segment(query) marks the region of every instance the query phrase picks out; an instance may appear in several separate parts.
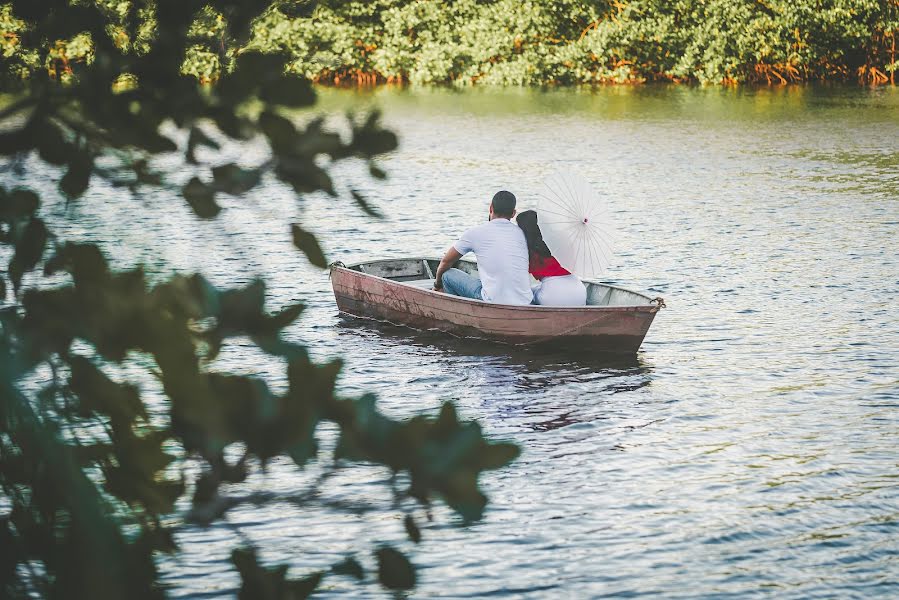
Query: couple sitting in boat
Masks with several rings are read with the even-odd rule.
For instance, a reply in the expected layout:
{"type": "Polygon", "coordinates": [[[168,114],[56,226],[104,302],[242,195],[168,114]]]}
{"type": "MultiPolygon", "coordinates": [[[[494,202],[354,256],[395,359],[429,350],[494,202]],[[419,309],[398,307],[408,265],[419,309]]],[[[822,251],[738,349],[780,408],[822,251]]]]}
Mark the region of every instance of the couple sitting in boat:
{"type": "Polygon", "coordinates": [[[537,212],[530,210],[517,214],[516,223],[511,222],[516,214],[516,198],[510,191],[500,191],[495,194],[490,205],[488,222],[470,229],[448,250],[441,261],[435,277],[434,290],[450,294],[500,304],[523,305],[535,304],[557,306],[584,306],[586,302],[586,288],[582,282],[558,263],[543,240],[537,221],[537,212]],[[469,252],[474,252],[477,257],[479,278],[451,266],[469,252]],[[531,287],[529,274],[539,281],[538,286],[531,287]]]}

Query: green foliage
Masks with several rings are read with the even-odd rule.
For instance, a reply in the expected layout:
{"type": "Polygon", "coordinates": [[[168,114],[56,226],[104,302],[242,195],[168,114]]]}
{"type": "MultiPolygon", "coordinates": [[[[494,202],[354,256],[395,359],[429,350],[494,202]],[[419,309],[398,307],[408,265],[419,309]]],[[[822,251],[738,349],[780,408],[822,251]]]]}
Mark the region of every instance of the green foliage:
{"type": "MultiPolygon", "coordinates": [[[[391,506],[403,514],[404,534],[415,545],[425,537],[414,516],[441,499],[464,520],[480,519],[487,501],[477,484],[481,472],[508,464],[519,452],[514,445],[486,441],[478,424],[460,421],[450,403],[437,416],[398,420],[380,413],[373,397],[343,398],[334,391],[342,363],[314,364],[303,346],[285,341],[280,332],[303,314],[302,303],[269,311],[263,280],[232,289],[218,289],[198,273],[153,281],[140,267],[115,271],[97,245],[65,241],[46,226],[43,200],[31,190],[0,186],[0,243],[10,263],[0,277],[0,334],[0,588],[4,597],[162,598],[154,553],[177,552],[174,536],[182,522],[211,523],[242,502],[288,502],[305,507],[322,501],[316,486],[335,473],[364,461],[390,470],[391,506]],[[278,456],[289,457],[299,470],[315,460],[325,467],[318,483],[305,493],[235,496],[229,486],[243,481],[278,456]],[[276,359],[286,373],[287,391],[276,393],[261,378],[217,371],[209,367],[223,346],[237,336],[276,359]],[[335,455],[320,456],[318,430],[324,422],[340,433],[335,455]],[[144,386],[157,380],[165,403],[149,411],[144,386]],[[50,382],[38,390],[33,382],[46,372],[50,382]],[[186,498],[191,508],[179,513],[179,500],[186,498]]],[[[118,1],[19,0],[0,10],[0,22],[20,35],[4,58],[9,69],[36,57],[15,98],[0,113],[0,154],[26,177],[37,161],[58,167],[60,196],[77,203],[99,177],[124,190],[178,190],[199,220],[214,220],[221,210],[219,195],[246,196],[266,178],[276,178],[301,193],[321,191],[337,196],[326,166],[347,159],[365,160],[373,177],[386,177],[374,160],[397,147],[397,136],[381,128],[377,113],[351,119],[348,139],[326,129],[320,119],[299,128],[283,109],[314,104],[315,92],[286,56],[250,49],[250,32],[274,11],[267,2],[118,1]],[[206,89],[184,71],[193,47],[220,41],[218,83],[206,89]],[[221,144],[264,139],[271,155],[253,166],[221,160],[221,144]]],[[[242,579],[240,598],[304,598],[327,577],[366,578],[363,565],[350,555],[326,570],[289,578],[286,567],[261,565],[254,547],[235,548],[231,558],[242,579]]],[[[385,542],[370,550],[379,581],[388,589],[408,589],[416,583],[415,569],[398,544],[385,542]]],[[[313,264],[324,268],[328,262],[316,237],[299,223],[290,225],[295,245],[313,264]]],[[[302,20],[310,8],[304,2],[278,3],[277,11],[302,20]]],[[[375,218],[378,211],[355,190],[351,200],[375,218]]]]}
{"type": "MultiPolygon", "coordinates": [[[[197,12],[187,33],[191,43],[186,49],[181,71],[209,83],[229,73],[236,58],[247,51],[284,52],[289,70],[307,78],[332,83],[354,82],[361,83],[392,82],[514,85],[636,83],[651,80],[694,81],[705,83],[761,82],[774,83],[836,78],[883,84],[897,68],[896,33],[899,28],[899,0],[630,0],[557,0],[551,3],[534,0],[373,0],[369,2],[276,1],[253,21],[248,35],[235,39],[226,35],[224,14],[208,6],[197,12]]],[[[145,49],[156,28],[148,8],[142,11],[136,25],[127,26],[133,11],[125,0],[103,0],[115,43],[145,49]]],[[[18,42],[27,28],[6,9],[0,11],[1,50],[11,71],[21,76],[35,70],[42,59],[25,51],[18,42]]],[[[90,39],[79,35],[59,41],[43,65],[66,80],[75,66],[91,59],[90,39]]]]}
{"type": "Polygon", "coordinates": [[[752,0],[636,0],[631,2],[568,0],[545,2],[510,0],[460,0],[449,3],[432,0],[379,0],[375,2],[322,3],[309,18],[291,19],[274,10],[258,22],[250,45],[257,48],[282,48],[294,58],[292,69],[323,81],[408,81],[421,84],[437,83],[518,85],[639,82],[649,80],[699,81],[705,83],[748,81],[782,82],[815,79],[858,77],[862,81],[884,82],[883,72],[895,69],[895,42],[899,5],[895,0],[771,0],[765,3],[752,0]]]}

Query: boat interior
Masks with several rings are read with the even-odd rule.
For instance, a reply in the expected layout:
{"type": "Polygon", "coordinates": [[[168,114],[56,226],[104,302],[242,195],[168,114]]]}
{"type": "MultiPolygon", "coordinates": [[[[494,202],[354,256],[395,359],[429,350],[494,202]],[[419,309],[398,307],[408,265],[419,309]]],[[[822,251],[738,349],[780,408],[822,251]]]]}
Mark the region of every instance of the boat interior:
{"type": "MultiPolygon", "coordinates": [[[[351,265],[346,268],[423,289],[431,289],[440,259],[410,258],[373,261],[351,265]]],[[[649,296],[600,282],[584,281],[587,291],[587,306],[644,306],[652,303],[649,296]]],[[[456,263],[455,267],[475,276],[478,276],[477,263],[467,260],[461,260],[456,263]]]]}

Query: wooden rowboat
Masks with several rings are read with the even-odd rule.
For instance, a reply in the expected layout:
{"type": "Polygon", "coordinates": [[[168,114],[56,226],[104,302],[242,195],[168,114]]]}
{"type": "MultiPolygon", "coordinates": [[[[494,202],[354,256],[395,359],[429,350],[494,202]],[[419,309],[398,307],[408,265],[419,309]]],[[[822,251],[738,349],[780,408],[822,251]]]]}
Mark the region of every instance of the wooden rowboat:
{"type": "MultiPolygon", "coordinates": [[[[366,262],[347,266],[339,262],[331,265],[331,281],[338,309],[344,313],[424,330],[438,330],[460,337],[480,338],[518,345],[550,344],[557,349],[581,348],[601,352],[633,354],[638,350],[656,314],[664,304],[661,298],[653,299],[646,295],[603,283],[587,281],[587,306],[565,307],[501,305],[449,295],[433,291],[433,275],[439,263],[437,259],[408,258],[366,262]]],[[[477,263],[461,260],[454,266],[477,277],[477,263]]]]}

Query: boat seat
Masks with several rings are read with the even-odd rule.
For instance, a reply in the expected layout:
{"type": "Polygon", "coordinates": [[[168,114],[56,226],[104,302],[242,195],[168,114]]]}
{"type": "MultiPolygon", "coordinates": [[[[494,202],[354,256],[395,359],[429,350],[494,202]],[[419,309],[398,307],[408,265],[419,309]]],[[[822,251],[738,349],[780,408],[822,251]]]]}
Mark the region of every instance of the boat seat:
{"type": "Polygon", "coordinates": [[[407,285],[411,285],[418,288],[423,289],[433,289],[434,279],[423,279],[421,280],[416,280],[406,281],[400,282],[407,285]]]}

